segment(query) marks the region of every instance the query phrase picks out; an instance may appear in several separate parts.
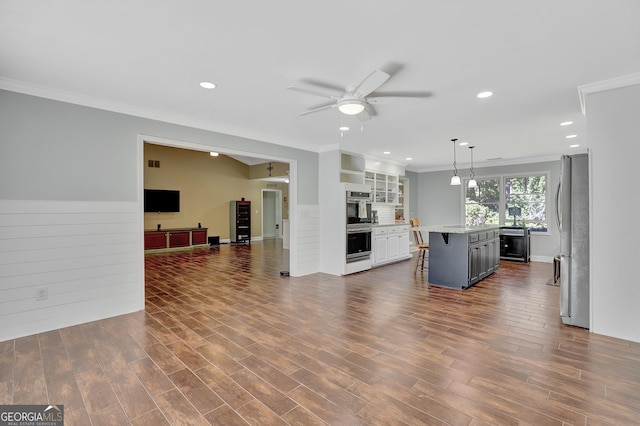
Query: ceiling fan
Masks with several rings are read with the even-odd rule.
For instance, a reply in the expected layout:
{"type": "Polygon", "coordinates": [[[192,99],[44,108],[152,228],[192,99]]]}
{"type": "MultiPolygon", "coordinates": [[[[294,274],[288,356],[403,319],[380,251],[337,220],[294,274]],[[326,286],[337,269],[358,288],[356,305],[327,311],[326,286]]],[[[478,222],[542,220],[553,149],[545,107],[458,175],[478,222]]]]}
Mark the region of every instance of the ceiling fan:
{"type": "Polygon", "coordinates": [[[292,86],[288,86],[287,89],[330,99],[331,101],[307,110],[297,115],[301,116],[332,108],[336,108],[344,114],[354,116],[362,121],[369,120],[376,112],[373,105],[401,99],[416,99],[425,98],[430,96],[430,92],[374,92],[378,89],[390,78],[390,74],[380,70],[375,70],[356,86],[347,86],[345,90],[340,93],[340,89],[328,85],[310,81],[307,82],[323,87],[334,89],[336,93],[328,93],[311,89],[292,86]]]}

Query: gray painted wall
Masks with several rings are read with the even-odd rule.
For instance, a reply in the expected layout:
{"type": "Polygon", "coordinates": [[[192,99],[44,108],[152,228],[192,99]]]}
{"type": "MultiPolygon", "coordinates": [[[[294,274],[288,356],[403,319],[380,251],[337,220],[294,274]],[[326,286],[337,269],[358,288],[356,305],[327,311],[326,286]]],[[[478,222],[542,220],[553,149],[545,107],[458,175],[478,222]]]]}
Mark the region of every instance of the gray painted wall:
{"type": "Polygon", "coordinates": [[[418,189],[419,184],[418,177],[419,179],[419,174],[415,172],[405,171],[405,178],[407,178],[409,182],[408,211],[404,213],[407,221],[412,217],[417,217],[419,201],[420,193],[418,189]]]}
{"type": "Polygon", "coordinates": [[[135,201],[138,197],[137,170],[137,138],[139,134],[209,146],[297,160],[298,164],[298,204],[318,204],[318,154],[273,144],[86,107],[0,90],[0,127],[2,134],[0,145],[0,199],[31,200],[135,201]]]}
{"type": "MultiPolygon", "coordinates": [[[[421,224],[430,225],[463,223],[463,194],[461,186],[450,186],[451,170],[419,173],[411,173],[411,200],[412,206],[416,206],[416,212],[421,224]],[[414,199],[414,190],[417,194],[414,199]]],[[[558,253],[559,247],[559,235],[555,223],[555,190],[560,174],[560,160],[556,161],[531,163],[505,166],[484,167],[476,168],[475,173],[478,178],[486,177],[532,173],[549,172],[547,216],[550,230],[548,234],[542,235],[533,235],[531,241],[531,255],[537,257],[541,260],[551,261],[554,255],[558,253]]],[[[468,171],[460,168],[459,175],[466,176],[468,171]]]]}

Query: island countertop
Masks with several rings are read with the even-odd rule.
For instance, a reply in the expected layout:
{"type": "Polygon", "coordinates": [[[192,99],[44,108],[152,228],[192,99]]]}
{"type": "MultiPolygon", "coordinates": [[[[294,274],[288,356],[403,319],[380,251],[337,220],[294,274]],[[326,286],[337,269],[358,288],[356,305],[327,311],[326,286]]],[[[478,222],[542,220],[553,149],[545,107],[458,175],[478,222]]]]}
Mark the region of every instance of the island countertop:
{"type": "Polygon", "coordinates": [[[457,224],[459,225],[426,225],[413,228],[411,229],[418,230],[425,232],[452,233],[459,234],[467,234],[471,233],[484,231],[489,230],[499,229],[501,225],[493,225],[471,226],[463,225],[457,224]]]}

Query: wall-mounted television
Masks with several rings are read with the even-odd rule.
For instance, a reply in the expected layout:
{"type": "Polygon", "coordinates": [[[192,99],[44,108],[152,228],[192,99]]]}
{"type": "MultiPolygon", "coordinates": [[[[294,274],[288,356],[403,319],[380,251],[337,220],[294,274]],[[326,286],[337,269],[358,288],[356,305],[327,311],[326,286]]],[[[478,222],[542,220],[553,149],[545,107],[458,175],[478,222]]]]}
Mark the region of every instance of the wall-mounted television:
{"type": "Polygon", "coordinates": [[[177,190],[168,190],[146,189],[144,191],[144,212],[180,212],[180,192],[177,190]]]}

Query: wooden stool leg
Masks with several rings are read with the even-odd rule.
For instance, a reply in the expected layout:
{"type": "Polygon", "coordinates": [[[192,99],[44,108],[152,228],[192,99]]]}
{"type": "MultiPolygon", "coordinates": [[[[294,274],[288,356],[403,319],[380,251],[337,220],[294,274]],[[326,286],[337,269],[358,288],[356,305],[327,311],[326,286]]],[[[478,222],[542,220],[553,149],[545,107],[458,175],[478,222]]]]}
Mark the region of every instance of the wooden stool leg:
{"type": "Polygon", "coordinates": [[[416,265],[414,271],[414,276],[416,272],[419,268],[421,271],[421,273],[424,269],[425,253],[427,251],[420,249],[419,254],[416,260],[416,265]]]}

